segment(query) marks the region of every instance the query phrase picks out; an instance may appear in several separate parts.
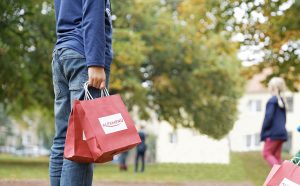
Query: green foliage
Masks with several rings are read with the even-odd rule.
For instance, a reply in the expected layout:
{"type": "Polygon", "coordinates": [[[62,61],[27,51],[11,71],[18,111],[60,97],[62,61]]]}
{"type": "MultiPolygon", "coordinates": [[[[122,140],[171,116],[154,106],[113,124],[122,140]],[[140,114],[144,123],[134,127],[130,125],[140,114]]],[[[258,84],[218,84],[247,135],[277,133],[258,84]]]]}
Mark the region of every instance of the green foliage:
{"type": "Polygon", "coordinates": [[[45,1],[29,0],[27,1],[0,1],[0,9],[5,11],[0,16],[0,70],[0,103],[3,103],[5,107],[4,114],[12,116],[21,121],[24,114],[28,115],[29,112],[38,113],[44,112],[38,116],[40,119],[37,133],[44,142],[44,146],[49,147],[53,134],[53,123],[48,124],[53,121],[52,117],[53,109],[53,94],[51,68],[51,55],[55,40],[55,24],[53,8],[51,0],[45,1]]]}
{"type": "MultiPolygon", "coordinates": [[[[0,23],[1,27],[0,34],[1,38],[0,39],[0,82],[1,86],[0,97],[0,102],[3,102],[7,109],[10,113],[18,115],[24,110],[41,105],[52,110],[53,101],[52,100],[51,65],[51,51],[55,42],[55,32],[54,13],[50,10],[51,6],[45,1],[41,2],[36,0],[31,0],[27,1],[1,1],[0,6],[1,9],[6,11],[0,15],[0,23]]],[[[49,0],[48,3],[53,2],[49,0]]]]}
{"type": "Polygon", "coordinates": [[[111,71],[112,73],[110,81],[110,89],[112,93],[119,93],[123,94],[126,100],[126,103],[130,110],[131,110],[134,105],[138,105],[140,108],[140,115],[144,118],[148,117],[147,113],[145,109],[147,105],[147,90],[141,86],[142,82],[143,76],[142,72],[140,70],[143,63],[146,59],[148,50],[145,45],[145,42],[141,38],[140,34],[129,30],[118,28],[120,29],[115,29],[114,36],[114,44],[113,42],[115,56],[114,61],[111,67],[111,71]]]}
{"type": "Polygon", "coordinates": [[[243,33],[246,37],[244,41],[240,44],[247,46],[263,44],[263,46],[259,51],[264,51],[265,55],[262,63],[248,69],[251,75],[261,71],[267,67],[272,69],[272,74],[268,76],[264,82],[266,83],[274,76],[282,76],[286,81],[289,89],[293,91],[298,91],[300,80],[299,72],[300,74],[300,18],[299,14],[300,4],[300,0],[277,0],[279,1],[271,0],[267,0],[260,4],[256,4],[250,1],[239,0],[241,1],[231,2],[232,7],[247,7],[246,15],[243,17],[248,18],[249,22],[245,23],[236,23],[235,26],[234,32],[238,32],[243,33]],[[265,17],[266,21],[264,22],[253,19],[252,14],[255,13],[260,13],[265,17]]]}
{"type": "MultiPolygon", "coordinates": [[[[269,16],[270,21],[264,26],[259,27],[270,39],[270,45],[266,48],[271,51],[269,55],[266,56],[266,63],[259,65],[260,69],[263,69],[262,65],[266,65],[270,66],[273,70],[273,74],[268,77],[267,81],[273,76],[280,76],[285,79],[290,90],[295,91],[299,91],[300,75],[299,77],[300,69],[300,52],[299,54],[300,46],[300,18],[299,13],[300,5],[300,1],[295,1],[290,8],[283,13],[283,15],[269,16]],[[286,47],[282,46],[286,45],[286,47]]],[[[280,5],[286,1],[279,1],[280,5]]]]}
{"type": "MultiPolygon", "coordinates": [[[[188,127],[197,128],[200,132],[218,139],[227,134],[231,129],[235,120],[236,106],[236,102],[240,94],[241,82],[239,76],[239,67],[240,65],[235,56],[235,52],[236,46],[227,42],[226,33],[220,33],[214,30],[210,31],[204,27],[200,30],[196,20],[189,21],[190,4],[179,4],[177,15],[175,18],[171,11],[172,7],[167,5],[162,7],[154,6],[160,3],[153,1],[151,6],[149,2],[137,1],[135,9],[145,7],[142,22],[146,25],[151,25],[151,30],[144,26],[148,30],[140,31],[150,49],[149,56],[143,67],[145,70],[144,82],[148,84],[150,89],[149,94],[151,109],[155,110],[159,118],[168,121],[176,127],[179,124],[188,127]],[[147,24],[146,20],[151,20],[151,24],[147,24]],[[200,33],[204,29],[206,29],[204,34],[200,33]],[[152,20],[147,18],[152,16],[152,20]],[[151,10],[147,7],[153,7],[151,10]],[[186,22],[188,24],[180,24],[186,22]]],[[[200,15],[207,11],[210,11],[204,7],[203,11],[199,12],[200,15]]],[[[138,22],[134,20],[141,18],[132,16],[133,23],[138,22]]],[[[141,26],[136,26],[134,30],[140,30],[141,26]]],[[[196,18],[198,14],[194,12],[196,18]]]]}

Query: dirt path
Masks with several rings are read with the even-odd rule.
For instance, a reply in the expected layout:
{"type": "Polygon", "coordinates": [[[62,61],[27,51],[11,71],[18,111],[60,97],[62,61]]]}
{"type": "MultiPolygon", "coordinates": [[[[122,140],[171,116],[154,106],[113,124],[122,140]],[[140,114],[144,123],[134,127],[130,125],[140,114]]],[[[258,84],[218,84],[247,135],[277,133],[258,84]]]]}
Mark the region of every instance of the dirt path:
{"type": "MultiPolygon", "coordinates": [[[[129,183],[109,182],[96,182],[92,185],[95,186],[253,186],[252,184],[248,183],[237,183],[233,184],[217,183],[184,183],[180,184],[176,183],[129,183]]],[[[49,184],[47,181],[43,180],[28,180],[14,181],[10,180],[6,181],[1,181],[0,179],[0,186],[49,186],[49,184]]]]}

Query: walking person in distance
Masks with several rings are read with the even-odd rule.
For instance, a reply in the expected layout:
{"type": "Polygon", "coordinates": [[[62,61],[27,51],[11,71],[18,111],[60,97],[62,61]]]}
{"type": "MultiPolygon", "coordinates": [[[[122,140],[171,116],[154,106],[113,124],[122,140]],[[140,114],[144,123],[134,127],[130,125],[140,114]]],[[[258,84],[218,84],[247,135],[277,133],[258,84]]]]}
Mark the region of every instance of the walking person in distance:
{"type": "Polygon", "coordinates": [[[145,156],[147,148],[146,141],[146,135],[144,130],[144,126],[141,126],[141,128],[139,132],[139,135],[141,139],[141,143],[136,147],[136,151],[135,164],[135,172],[138,172],[139,166],[139,161],[141,161],[141,167],[140,172],[144,172],[145,170],[145,156]]]}
{"type": "Polygon", "coordinates": [[[269,81],[268,86],[270,92],[272,96],[267,102],[265,115],[261,132],[261,141],[264,141],[264,145],[262,154],[264,158],[271,167],[275,164],[282,164],[281,153],[283,144],[288,138],[287,132],[285,127],[286,123],[286,109],[287,107],[286,100],[283,94],[285,90],[285,83],[283,79],[279,77],[274,77],[269,81]]]}

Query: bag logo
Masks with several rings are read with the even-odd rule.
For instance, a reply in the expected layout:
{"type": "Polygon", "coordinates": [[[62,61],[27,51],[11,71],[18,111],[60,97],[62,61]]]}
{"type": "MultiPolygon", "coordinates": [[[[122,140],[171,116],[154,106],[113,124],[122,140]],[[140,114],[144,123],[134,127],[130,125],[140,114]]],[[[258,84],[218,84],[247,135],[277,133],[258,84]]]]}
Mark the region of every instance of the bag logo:
{"type": "Polygon", "coordinates": [[[86,141],[86,137],[84,132],[83,130],[82,136],[82,140],[85,141],[86,141]]]}
{"type": "Polygon", "coordinates": [[[105,134],[108,134],[127,129],[127,126],[121,114],[122,113],[117,113],[119,114],[115,114],[99,118],[98,117],[101,127],[102,125],[103,131],[104,129],[105,134]]]}
{"type": "Polygon", "coordinates": [[[285,177],[279,185],[280,186],[300,186],[300,185],[286,178],[285,177]]]}

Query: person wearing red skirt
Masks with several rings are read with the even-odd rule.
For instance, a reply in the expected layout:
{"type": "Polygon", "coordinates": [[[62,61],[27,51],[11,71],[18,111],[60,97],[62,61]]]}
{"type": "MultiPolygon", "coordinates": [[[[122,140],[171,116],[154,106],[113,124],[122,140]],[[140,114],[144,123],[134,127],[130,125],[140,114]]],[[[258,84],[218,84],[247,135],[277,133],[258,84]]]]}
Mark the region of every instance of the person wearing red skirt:
{"type": "Polygon", "coordinates": [[[285,127],[286,123],[286,102],[283,93],[285,89],[285,84],[283,78],[275,77],[270,80],[268,86],[272,96],[267,102],[265,115],[261,132],[261,141],[264,141],[264,146],[262,154],[264,158],[271,167],[275,164],[282,164],[281,153],[283,144],[288,138],[287,132],[285,127]]]}

